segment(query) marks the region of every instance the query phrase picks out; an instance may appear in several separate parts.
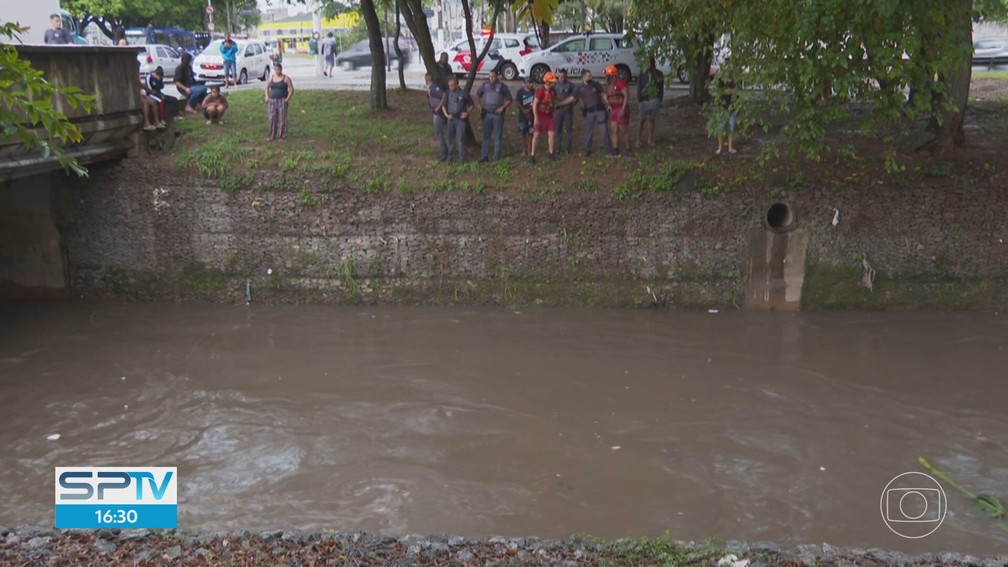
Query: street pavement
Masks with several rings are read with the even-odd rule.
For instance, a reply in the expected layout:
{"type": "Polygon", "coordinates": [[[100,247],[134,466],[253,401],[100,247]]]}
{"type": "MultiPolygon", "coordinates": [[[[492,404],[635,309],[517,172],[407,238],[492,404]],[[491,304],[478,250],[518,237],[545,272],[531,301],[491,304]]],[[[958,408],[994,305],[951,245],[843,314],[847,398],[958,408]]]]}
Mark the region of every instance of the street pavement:
{"type": "MultiPolygon", "coordinates": [[[[312,56],[294,55],[285,57],[283,62],[284,72],[290,76],[296,90],[300,89],[317,90],[355,90],[366,91],[370,89],[371,77],[371,66],[364,67],[349,71],[335,66],[332,78],[323,76],[321,66],[316,66],[316,58],[312,56]]],[[[410,53],[410,61],[405,65],[404,76],[407,87],[411,89],[425,89],[424,76],[426,70],[422,63],[417,62],[418,53],[410,53]]],[[[397,62],[386,73],[386,84],[391,90],[399,87],[397,62]]],[[[248,84],[229,88],[225,92],[249,90],[263,90],[265,86],[262,81],[251,79],[248,84]]],[[[688,88],[688,85],[683,85],[673,76],[666,75],[666,90],[679,90],[688,88]]],[[[165,92],[178,97],[173,85],[166,84],[165,92]]],[[[519,80],[508,83],[513,90],[520,86],[519,80]]],[[[483,81],[483,77],[477,77],[477,84],[483,81]]]]}

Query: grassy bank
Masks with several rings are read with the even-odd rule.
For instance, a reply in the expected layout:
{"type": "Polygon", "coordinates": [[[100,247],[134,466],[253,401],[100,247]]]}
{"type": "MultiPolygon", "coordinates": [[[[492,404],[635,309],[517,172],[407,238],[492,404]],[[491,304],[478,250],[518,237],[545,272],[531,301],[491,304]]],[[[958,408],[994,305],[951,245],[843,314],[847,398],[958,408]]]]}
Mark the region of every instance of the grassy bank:
{"type": "MultiPolygon", "coordinates": [[[[999,153],[1008,139],[1008,103],[1002,99],[973,101],[970,111],[968,147],[949,156],[934,157],[924,152],[897,154],[892,131],[864,138],[839,125],[829,133],[832,149],[815,161],[786,155],[769,160],[762,151],[767,144],[775,141],[773,131],[739,137],[737,156],[713,155],[716,144],[707,134],[705,110],[682,100],[667,101],[658,125],[657,147],[637,151],[632,158],[604,158],[596,135],[594,155],[582,156],[582,119],[576,115],[573,152],[553,162],[543,159],[533,166],[522,157],[515,112],[508,113],[505,125],[503,160],[479,165],[479,146],[470,145],[466,164],[436,162],[437,152],[424,93],[389,91],[390,111],[374,112],[367,108],[367,93],[299,90],[292,99],[289,114],[289,140],[267,143],[265,107],[261,90],[230,93],[226,126],[207,126],[197,115],[172,124],[171,154],[175,164],[214,181],[226,190],[257,189],[328,191],[341,187],[370,192],[461,191],[479,194],[507,189],[545,195],[573,190],[608,191],[620,199],[638,197],[645,193],[690,189],[711,197],[740,188],[772,187],[800,189],[812,187],[981,183],[995,171],[999,153]]],[[[537,153],[545,157],[546,139],[542,139],[537,153]]],[[[985,79],[985,86],[1001,84],[1001,79],[985,79]]],[[[478,120],[472,120],[477,138],[481,136],[478,120]]],[[[319,197],[305,193],[306,204],[319,197]]]]}

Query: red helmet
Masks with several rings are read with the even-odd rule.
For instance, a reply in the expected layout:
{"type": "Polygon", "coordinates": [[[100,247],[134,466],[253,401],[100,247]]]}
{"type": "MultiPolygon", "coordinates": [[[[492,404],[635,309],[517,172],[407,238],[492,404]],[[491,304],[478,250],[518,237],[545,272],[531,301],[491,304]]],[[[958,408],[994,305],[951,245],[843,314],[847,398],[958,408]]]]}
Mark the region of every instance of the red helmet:
{"type": "Polygon", "coordinates": [[[611,76],[615,76],[618,75],[618,71],[617,67],[613,65],[609,65],[604,69],[604,73],[607,77],[611,76]]]}
{"type": "Polygon", "coordinates": [[[555,82],[558,80],[553,72],[546,72],[544,76],[543,77],[543,82],[546,83],[550,83],[555,82]]]}

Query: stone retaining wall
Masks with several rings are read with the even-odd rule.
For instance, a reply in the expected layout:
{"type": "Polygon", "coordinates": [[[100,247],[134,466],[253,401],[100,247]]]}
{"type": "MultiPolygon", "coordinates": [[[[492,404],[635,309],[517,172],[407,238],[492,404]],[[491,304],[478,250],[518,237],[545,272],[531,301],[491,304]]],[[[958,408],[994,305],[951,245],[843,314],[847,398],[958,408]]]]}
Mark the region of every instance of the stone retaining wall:
{"type": "Polygon", "coordinates": [[[803,308],[838,307],[961,308],[1008,305],[1008,224],[1006,191],[951,188],[751,190],[709,197],[691,189],[621,200],[606,192],[567,191],[561,194],[432,192],[367,192],[349,187],[226,192],[208,181],[133,159],[94,170],[89,180],[69,181],[56,208],[67,250],[70,279],[75,292],[85,296],[108,295],[138,298],[244,301],[247,280],[255,301],[483,302],[613,305],[666,304],[683,307],[724,307],[742,303],[745,255],[750,228],[761,226],[766,209],[774,202],[788,202],[809,236],[803,308]],[[876,271],[871,291],[864,286],[866,265],[876,271]]]}

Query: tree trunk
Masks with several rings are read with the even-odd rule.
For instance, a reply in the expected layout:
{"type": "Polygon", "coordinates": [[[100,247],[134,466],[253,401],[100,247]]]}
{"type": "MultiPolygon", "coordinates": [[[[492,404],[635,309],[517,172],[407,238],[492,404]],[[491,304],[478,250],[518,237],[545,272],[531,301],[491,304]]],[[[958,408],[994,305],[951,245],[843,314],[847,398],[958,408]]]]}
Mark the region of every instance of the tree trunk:
{"type": "Polygon", "coordinates": [[[467,78],[467,82],[465,86],[465,90],[470,93],[474,84],[476,73],[480,65],[485,59],[489,51],[496,33],[496,22],[500,12],[501,2],[494,2],[491,28],[491,32],[483,48],[476,57],[472,57],[472,54],[476,53],[474,36],[471,21],[471,6],[468,0],[462,0],[463,11],[466,18],[466,33],[469,46],[472,63],[467,78]]]}
{"type": "Polygon", "coordinates": [[[972,27],[971,12],[972,2],[965,0],[958,0],[947,5],[947,9],[954,11],[950,16],[952,27],[947,33],[953,33],[957,39],[954,43],[962,51],[955,63],[939,74],[939,80],[944,84],[944,91],[935,95],[932,104],[932,115],[927,129],[937,137],[928,147],[933,152],[942,152],[951,150],[964,144],[965,138],[963,125],[968,99],[971,76],[971,51],[967,48],[972,46],[972,27]]]}
{"type": "Polygon", "coordinates": [[[381,23],[376,13],[374,0],[361,0],[361,12],[366,24],[372,58],[372,66],[369,102],[371,110],[388,110],[386,84],[385,56],[384,54],[385,48],[382,36],[381,23]]]}
{"type": "Polygon", "coordinates": [[[551,45],[550,40],[550,24],[546,22],[539,22],[537,28],[540,44],[540,49],[545,49],[551,45]]]}
{"type": "Polygon", "coordinates": [[[424,64],[427,73],[431,75],[435,81],[439,82],[446,88],[439,69],[429,28],[423,6],[423,0],[399,0],[400,8],[417,44],[420,56],[424,64]]]}
{"type": "Polygon", "coordinates": [[[401,36],[401,22],[400,18],[401,14],[401,7],[400,9],[401,0],[396,0],[396,9],[395,11],[396,21],[394,43],[394,47],[398,61],[398,76],[401,90],[404,91],[408,90],[404,77],[404,73],[405,57],[399,45],[399,40],[401,36]]]}
{"type": "Polygon", "coordinates": [[[697,104],[703,104],[709,100],[708,84],[710,79],[709,72],[712,62],[714,36],[709,34],[701,37],[694,36],[689,43],[691,54],[687,63],[690,76],[690,83],[689,96],[691,101],[697,104]]]}

